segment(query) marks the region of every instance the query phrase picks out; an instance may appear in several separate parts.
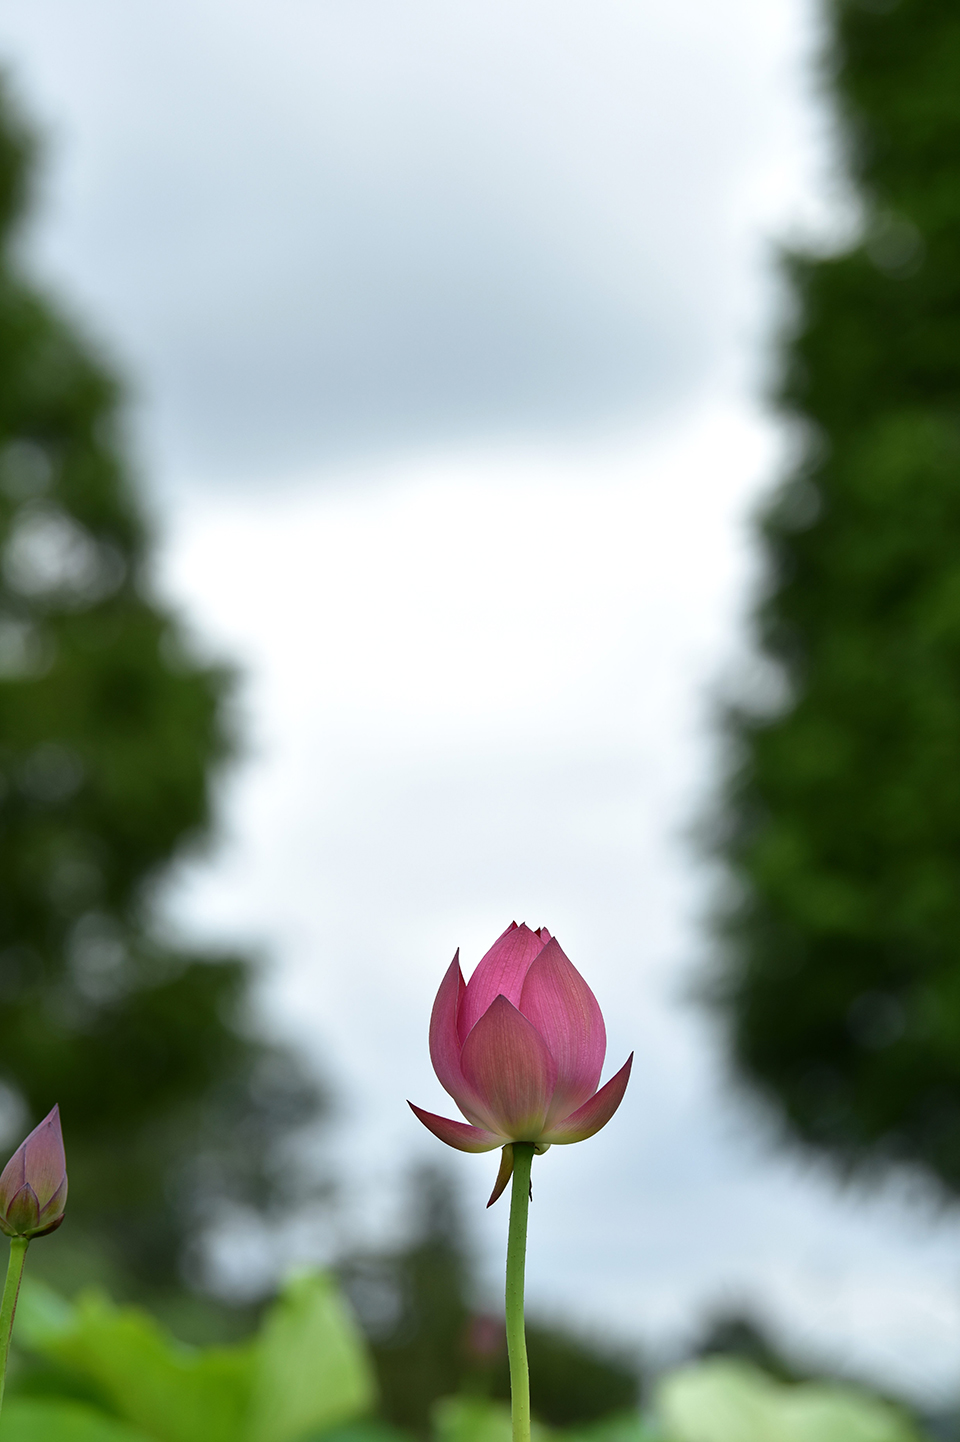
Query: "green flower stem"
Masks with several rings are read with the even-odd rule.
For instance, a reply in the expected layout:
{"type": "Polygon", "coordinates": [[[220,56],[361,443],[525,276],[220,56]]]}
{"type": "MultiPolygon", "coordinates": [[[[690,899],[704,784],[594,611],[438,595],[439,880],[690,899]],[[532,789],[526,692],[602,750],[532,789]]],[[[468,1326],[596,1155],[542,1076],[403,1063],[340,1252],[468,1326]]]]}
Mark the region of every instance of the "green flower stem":
{"type": "Polygon", "coordinates": [[[2,1406],[8,1357],[17,1302],[19,1295],[29,1240],[23,1237],[12,1237],[10,1244],[10,1254],[5,1284],[0,1309],[0,1406],[2,1406]]]}
{"type": "Polygon", "coordinates": [[[530,1442],[531,1429],[529,1375],[524,1324],[524,1290],[527,1223],[534,1144],[517,1142],[513,1144],[514,1166],[508,1236],[505,1303],[506,1332],[510,1377],[513,1442],[530,1442]]]}

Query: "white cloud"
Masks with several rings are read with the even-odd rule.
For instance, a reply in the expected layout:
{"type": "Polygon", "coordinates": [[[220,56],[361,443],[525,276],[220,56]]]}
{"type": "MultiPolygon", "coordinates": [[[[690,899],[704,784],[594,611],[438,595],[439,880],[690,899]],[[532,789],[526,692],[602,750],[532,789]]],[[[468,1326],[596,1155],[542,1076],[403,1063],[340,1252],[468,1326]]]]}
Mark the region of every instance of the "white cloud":
{"type": "Polygon", "coordinates": [[[38,253],[136,369],[150,396],[144,430],[161,478],[264,482],[286,471],[349,454],[472,436],[540,435],[636,420],[682,403],[724,359],[730,328],[756,325],[758,232],[810,212],[825,154],[814,112],[803,104],[802,56],[814,28],[802,0],[743,0],[675,6],[580,0],[411,0],[400,8],[388,0],[173,0],[161,7],[128,6],[121,0],[35,0],[0,20],[0,44],[16,65],[29,106],[56,134],[38,253]]]}

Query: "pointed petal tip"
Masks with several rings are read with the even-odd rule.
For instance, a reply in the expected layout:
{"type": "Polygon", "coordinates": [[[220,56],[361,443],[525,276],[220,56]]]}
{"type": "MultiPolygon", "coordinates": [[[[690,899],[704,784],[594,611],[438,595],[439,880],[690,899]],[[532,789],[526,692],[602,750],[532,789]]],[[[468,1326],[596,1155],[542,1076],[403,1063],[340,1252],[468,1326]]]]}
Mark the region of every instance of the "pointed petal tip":
{"type": "Polygon", "coordinates": [[[461,1043],[466,1042],[466,1037],[497,995],[504,994],[514,1005],[518,1005],[524,977],[529,966],[544,944],[541,938],[524,923],[518,924],[514,921],[497,939],[481,959],[468,982],[458,1026],[461,1043]]]}
{"type": "Polygon", "coordinates": [[[25,1179],[29,1180],[39,1199],[41,1208],[45,1207],[60,1187],[66,1175],[66,1162],[58,1109],[56,1105],[28,1136],[22,1145],[25,1179]]]}
{"type": "Polygon", "coordinates": [[[423,1109],[408,1100],[407,1104],[420,1122],[440,1140],[458,1150],[473,1153],[486,1152],[504,1144],[504,1137],[470,1124],[439,1116],[423,1109]]]}
{"type": "Polygon", "coordinates": [[[617,1110],[623,1098],[631,1071],[635,1053],[631,1053],[626,1063],[598,1092],[569,1116],[544,1131],[540,1140],[552,1144],[568,1144],[588,1139],[605,1126],[617,1110]]]}

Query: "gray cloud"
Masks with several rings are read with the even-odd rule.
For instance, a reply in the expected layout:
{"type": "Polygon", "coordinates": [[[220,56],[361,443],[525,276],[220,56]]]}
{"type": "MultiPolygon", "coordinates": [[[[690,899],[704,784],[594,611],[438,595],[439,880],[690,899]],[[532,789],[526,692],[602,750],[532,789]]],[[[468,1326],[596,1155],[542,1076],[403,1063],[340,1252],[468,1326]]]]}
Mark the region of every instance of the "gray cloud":
{"type": "Polygon", "coordinates": [[[736,199],[795,112],[773,103],[771,69],[755,63],[764,46],[774,57],[798,22],[794,9],[738,0],[720,18],[704,5],[695,25],[683,10],[606,0],[586,8],[575,0],[467,0],[453,8],[441,0],[280,0],[172,0],[164,7],[132,7],[119,0],[39,0],[0,24],[0,43],[18,68],[29,107],[53,124],[54,143],[36,244],[42,262],[140,377],[147,447],[169,473],[234,480],[309,467],[345,454],[454,439],[630,423],[697,387],[715,361],[743,277],[736,199]]]}

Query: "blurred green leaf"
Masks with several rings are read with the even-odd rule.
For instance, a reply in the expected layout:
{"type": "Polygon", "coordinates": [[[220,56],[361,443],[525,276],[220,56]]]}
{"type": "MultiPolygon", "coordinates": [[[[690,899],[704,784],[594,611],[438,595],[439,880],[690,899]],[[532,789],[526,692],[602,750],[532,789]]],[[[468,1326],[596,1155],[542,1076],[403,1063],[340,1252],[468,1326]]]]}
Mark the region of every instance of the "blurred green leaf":
{"type": "MultiPolygon", "coordinates": [[[[292,1279],[270,1311],[257,1337],[240,1346],[198,1349],[181,1346],[150,1316],[137,1308],[118,1308],[99,1293],[87,1293],[71,1306],[36,1281],[25,1288],[17,1328],[17,1345],[41,1354],[94,1386],[111,1409],[158,1442],[299,1442],[353,1421],[373,1407],[375,1400],[373,1373],[364,1342],[331,1277],[310,1272],[292,1279]]],[[[376,1442],[402,1436],[380,1426],[376,1442]]],[[[372,1442],[365,1433],[359,1442],[372,1442]]]]}
{"type": "Polygon", "coordinates": [[[376,1419],[363,1419],[320,1431],[310,1433],[309,1438],[305,1438],[303,1442],[415,1442],[413,1434],[376,1419]]]}
{"type": "Polygon", "coordinates": [[[836,1384],[803,1384],[792,1386],[780,1385],[746,1362],[734,1359],[718,1359],[682,1369],[665,1378],[658,1391],[657,1408],[667,1442],[917,1442],[917,1433],[903,1414],[888,1404],[849,1387],[836,1384]]]}
{"type": "Polygon", "coordinates": [[[36,1351],[43,1351],[59,1337],[67,1335],[77,1326],[77,1315],[75,1307],[46,1284],[28,1275],[23,1281],[16,1312],[15,1345],[36,1351]]]}
{"type": "Polygon", "coordinates": [[[253,1346],[196,1350],[180,1346],[148,1315],[136,1308],[118,1308],[98,1293],[87,1293],[68,1312],[57,1312],[45,1294],[32,1289],[17,1340],[94,1382],[120,1415],[159,1442],[234,1442],[242,1435],[249,1404],[253,1346]]]}
{"type": "Polygon", "coordinates": [[[566,1442],[651,1442],[654,1435],[651,1429],[636,1410],[613,1415],[587,1425],[564,1429],[563,1436],[566,1442]]]}
{"type": "Polygon", "coordinates": [[[373,1372],[363,1340],[332,1278],[311,1272],[292,1279],[267,1317],[258,1341],[248,1437],[250,1442],[289,1442],[325,1430],[371,1409],[376,1401],[373,1372]]]}
{"type": "MultiPolygon", "coordinates": [[[[512,1442],[511,1410],[507,1404],[482,1398],[461,1396],[443,1399],[434,1406],[433,1413],[434,1435],[436,1442],[512,1442]]],[[[553,1435],[549,1429],[534,1421],[532,1425],[532,1442],[545,1442],[553,1435]]]]}
{"type": "Polygon", "coordinates": [[[434,1434],[436,1442],[511,1442],[512,1432],[509,1406],[505,1404],[472,1397],[454,1397],[440,1400],[433,1409],[434,1434]]]}
{"type": "Polygon", "coordinates": [[[10,1398],[4,1405],[0,1433],[3,1442],[151,1442],[147,1435],[79,1403],[29,1399],[10,1398]]]}

